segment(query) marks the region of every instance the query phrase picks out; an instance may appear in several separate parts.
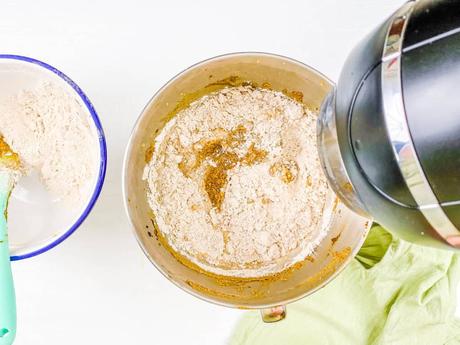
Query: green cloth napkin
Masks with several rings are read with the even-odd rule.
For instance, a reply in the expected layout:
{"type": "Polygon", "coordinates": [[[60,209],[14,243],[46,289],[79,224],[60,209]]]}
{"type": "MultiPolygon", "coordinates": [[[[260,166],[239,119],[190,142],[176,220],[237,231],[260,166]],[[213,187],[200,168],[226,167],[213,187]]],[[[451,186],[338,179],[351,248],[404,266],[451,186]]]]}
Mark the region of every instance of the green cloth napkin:
{"type": "Polygon", "coordinates": [[[259,312],[247,312],[237,326],[230,341],[232,345],[267,345],[354,344],[379,345],[388,344],[415,345],[460,344],[460,322],[454,318],[456,299],[456,292],[460,276],[460,256],[450,251],[421,247],[396,238],[379,226],[374,226],[357,256],[336,279],[314,294],[288,306],[287,318],[279,323],[263,324],[259,312]]]}

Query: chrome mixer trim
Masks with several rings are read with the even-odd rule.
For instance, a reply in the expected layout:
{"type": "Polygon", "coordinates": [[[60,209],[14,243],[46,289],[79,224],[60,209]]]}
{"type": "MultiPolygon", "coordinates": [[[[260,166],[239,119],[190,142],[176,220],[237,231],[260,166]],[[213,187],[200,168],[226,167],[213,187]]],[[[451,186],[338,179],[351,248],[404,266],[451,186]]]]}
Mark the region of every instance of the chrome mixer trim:
{"type": "Polygon", "coordinates": [[[317,123],[318,131],[317,129],[318,150],[321,163],[325,174],[331,187],[338,197],[347,207],[363,217],[370,218],[369,214],[359,198],[346,170],[340,150],[337,134],[335,108],[335,103],[336,87],[326,96],[321,106],[321,112],[317,123]]]}
{"type": "Polygon", "coordinates": [[[408,126],[403,100],[401,76],[401,56],[404,34],[416,0],[407,3],[396,13],[388,29],[383,52],[381,81],[384,113],[386,129],[390,139],[395,157],[407,186],[419,207],[418,207],[426,219],[438,234],[448,241],[452,238],[460,235],[460,233],[447,216],[441,206],[433,191],[421,166],[414,146],[408,126]]]}

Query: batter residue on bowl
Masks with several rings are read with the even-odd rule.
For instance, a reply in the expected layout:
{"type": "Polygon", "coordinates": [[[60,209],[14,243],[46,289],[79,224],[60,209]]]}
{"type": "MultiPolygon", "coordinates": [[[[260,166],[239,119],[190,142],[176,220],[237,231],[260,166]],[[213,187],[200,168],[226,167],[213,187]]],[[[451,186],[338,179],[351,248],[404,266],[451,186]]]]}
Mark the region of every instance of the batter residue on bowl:
{"type": "Polygon", "coordinates": [[[325,210],[328,188],[326,180],[322,173],[316,147],[316,114],[307,109],[304,105],[280,92],[249,86],[238,86],[225,88],[200,98],[170,120],[156,138],[153,154],[143,173],[149,187],[148,200],[155,215],[158,227],[173,248],[206,271],[229,276],[256,277],[279,272],[308,256],[326,235],[323,214],[325,210]]]}

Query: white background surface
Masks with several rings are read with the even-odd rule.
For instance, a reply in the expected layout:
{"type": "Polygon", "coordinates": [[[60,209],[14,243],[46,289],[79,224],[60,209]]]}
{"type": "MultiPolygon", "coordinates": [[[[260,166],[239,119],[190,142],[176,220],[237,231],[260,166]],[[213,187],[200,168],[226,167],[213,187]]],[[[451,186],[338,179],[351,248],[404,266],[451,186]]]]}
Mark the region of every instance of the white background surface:
{"type": "Polygon", "coordinates": [[[404,0],[240,1],[164,1],[160,2],[135,0],[127,1],[16,1],[2,0],[0,15],[0,52],[27,55],[47,62],[62,70],[79,84],[92,101],[102,121],[108,141],[109,163],[105,186],[96,207],[81,228],[60,246],[40,256],[13,264],[17,292],[18,314],[18,328],[17,345],[146,344],[225,344],[241,311],[227,309],[202,302],[175,287],[159,274],[143,255],[131,232],[123,209],[121,193],[121,168],[123,151],[133,124],[142,109],[153,93],[178,72],[196,62],[219,54],[238,51],[263,51],[281,54],[300,60],[318,69],[336,81],[347,54],[360,39],[401,4],[404,0]]]}

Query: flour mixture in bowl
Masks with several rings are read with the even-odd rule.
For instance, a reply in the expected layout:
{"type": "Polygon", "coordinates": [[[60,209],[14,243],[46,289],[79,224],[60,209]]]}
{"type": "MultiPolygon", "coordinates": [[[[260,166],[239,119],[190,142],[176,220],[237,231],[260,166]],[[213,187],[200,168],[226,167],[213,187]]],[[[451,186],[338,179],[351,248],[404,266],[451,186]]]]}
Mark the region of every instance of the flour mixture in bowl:
{"type": "Polygon", "coordinates": [[[66,204],[70,208],[83,203],[92,186],[97,167],[97,138],[92,132],[87,118],[82,108],[74,97],[57,84],[46,81],[39,83],[37,87],[23,90],[16,94],[0,101],[0,134],[11,148],[19,155],[27,174],[38,173],[42,183],[55,199],[62,199],[66,204]]]}
{"type": "Polygon", "coordinates": [[[308,109],[301,103],[280,92],[249,86],[238,86],[225,88],[200,98],[170,120],[156,138],[152,157],[143,174],[149,185],[148,199],[160,232],[173,249],[206,271],[228,276],[247,277],[257,277],[277,273],[308,257],[326,234],[328,215],[327,204],[328,186],[321,170],[316,143],[316,114],[308,109]]]}

